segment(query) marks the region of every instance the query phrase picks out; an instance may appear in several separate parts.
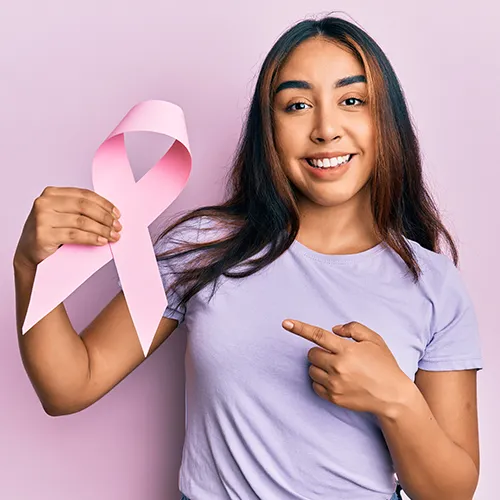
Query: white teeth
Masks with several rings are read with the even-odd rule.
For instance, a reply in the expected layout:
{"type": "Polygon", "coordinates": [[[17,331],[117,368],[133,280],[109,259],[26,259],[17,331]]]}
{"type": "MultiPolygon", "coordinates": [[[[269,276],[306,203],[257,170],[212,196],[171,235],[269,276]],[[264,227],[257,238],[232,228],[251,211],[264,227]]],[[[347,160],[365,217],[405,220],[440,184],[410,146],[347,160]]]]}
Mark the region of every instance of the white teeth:
{"type": "Polygon", "coordinates": [[[321,159],[313,159],[307,160],[314,166],[320,168],[325,168],[336,167],[339,165],[346,163],[349,159],[350,155],[346,155],[339,157],[333,158],[327,159],[329,158],[321,159]]]}

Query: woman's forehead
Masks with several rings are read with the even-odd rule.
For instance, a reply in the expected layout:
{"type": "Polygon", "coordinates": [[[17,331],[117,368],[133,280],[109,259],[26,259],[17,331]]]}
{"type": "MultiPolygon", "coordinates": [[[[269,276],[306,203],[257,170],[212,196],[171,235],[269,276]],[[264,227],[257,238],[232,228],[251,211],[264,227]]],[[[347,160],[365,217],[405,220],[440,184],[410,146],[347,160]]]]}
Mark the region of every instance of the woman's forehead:
{"type": "Polygon", "coordinates": [[[346,49],[331,42],[327,42],[314,39],[306,41],[293,50],[279,71],[278,76],[279,82],[291,79],[297,80],[322,79],[327,75],[331,78],[339,79],[350,75],[364,74],[364,70],[357,57],[346,49]]]}

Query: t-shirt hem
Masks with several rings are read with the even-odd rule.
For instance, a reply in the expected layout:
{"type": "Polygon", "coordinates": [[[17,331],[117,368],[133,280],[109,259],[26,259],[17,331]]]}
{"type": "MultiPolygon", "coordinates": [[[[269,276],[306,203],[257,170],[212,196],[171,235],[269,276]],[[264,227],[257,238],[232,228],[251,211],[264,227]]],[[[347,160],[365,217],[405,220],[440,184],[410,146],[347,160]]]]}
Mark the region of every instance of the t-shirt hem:
{"type": "Polygon", "coordinates": [[[181,324],[184,320],[185,316],[184,314],[172,308],[168,307],[167,307],[163,315],[163,317],[176,320],[181,324]]]}
{"type": "Polygon", "coordinates": [[[481,358],[472,358],[474,359],[452,360],[448,360],[422,361],[418,363],[418,368],[429,371],[442,371],[461,370],[476,369],[480,370],[483,369],[483,363],[481,358]]]}

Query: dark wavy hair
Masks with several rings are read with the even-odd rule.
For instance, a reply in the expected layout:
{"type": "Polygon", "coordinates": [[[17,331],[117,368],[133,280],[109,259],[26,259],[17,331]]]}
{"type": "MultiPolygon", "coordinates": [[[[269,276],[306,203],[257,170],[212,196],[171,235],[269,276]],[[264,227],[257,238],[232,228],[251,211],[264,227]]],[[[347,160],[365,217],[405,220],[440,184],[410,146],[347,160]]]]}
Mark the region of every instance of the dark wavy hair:
{"type": "Polygon", "coordinates": [[[218,205],[201,207],[190,211],[165,228],[159,236],[157,241],[191,219],[206,217],[230,229],[219,239],[200,243],[190,242],[156,256],[158,261],[184,257],[188,254],[197,253],[196,266],[188,266],[175,272],[177,276],[171,287],[182,285],[181,304],[185,303],[208,284],[213,283],[212,299],[219,277],[243,278],[257,272],[271,263],[287,250],[296,237],[299,227],[299,213],[294,188],[281,167],[273,132],[273,100],[276,80],[280,70],[293,50],[303,42],[314,37],[331,40],[350,51],[360,62],[366,74],[369,104],[376,130],[376,158],[372,177],[369,181],[371,192],[371,205],[378,233],[383,241],[401,256],[416,284],[422,271],[406,238],[417,241],[422,247],[440,253],[439,237],[443,236],[450,246],[454,264],[458,266],[458,253],[454,241],[442,222],[437,208],[424,182],[419,144],[400,83],[388,59],[377,43],[360,27],[339,17],[327,16],[318,20],[308,19],[298,22],[281,35],[269,52],[262,65],[233,160],[226,189],[226,201],[218,205]],[[251,265],[241,272],[231,271],[233,267],[267,248],[266,252],[250,261],[251,265]]]}

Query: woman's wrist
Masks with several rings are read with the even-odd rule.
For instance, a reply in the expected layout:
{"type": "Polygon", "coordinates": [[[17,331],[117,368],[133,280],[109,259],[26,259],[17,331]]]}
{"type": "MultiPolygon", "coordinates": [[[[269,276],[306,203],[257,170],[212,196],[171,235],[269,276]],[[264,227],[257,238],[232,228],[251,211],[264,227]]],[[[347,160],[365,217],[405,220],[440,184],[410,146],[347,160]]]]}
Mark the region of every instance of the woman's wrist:
{"type": "Polygon", "coordinates": [[[21,253],[16,250],[13,259],[13,265],[15,273],[30,274],[35,274],[37,266],[26,259],[21,253]]]}

